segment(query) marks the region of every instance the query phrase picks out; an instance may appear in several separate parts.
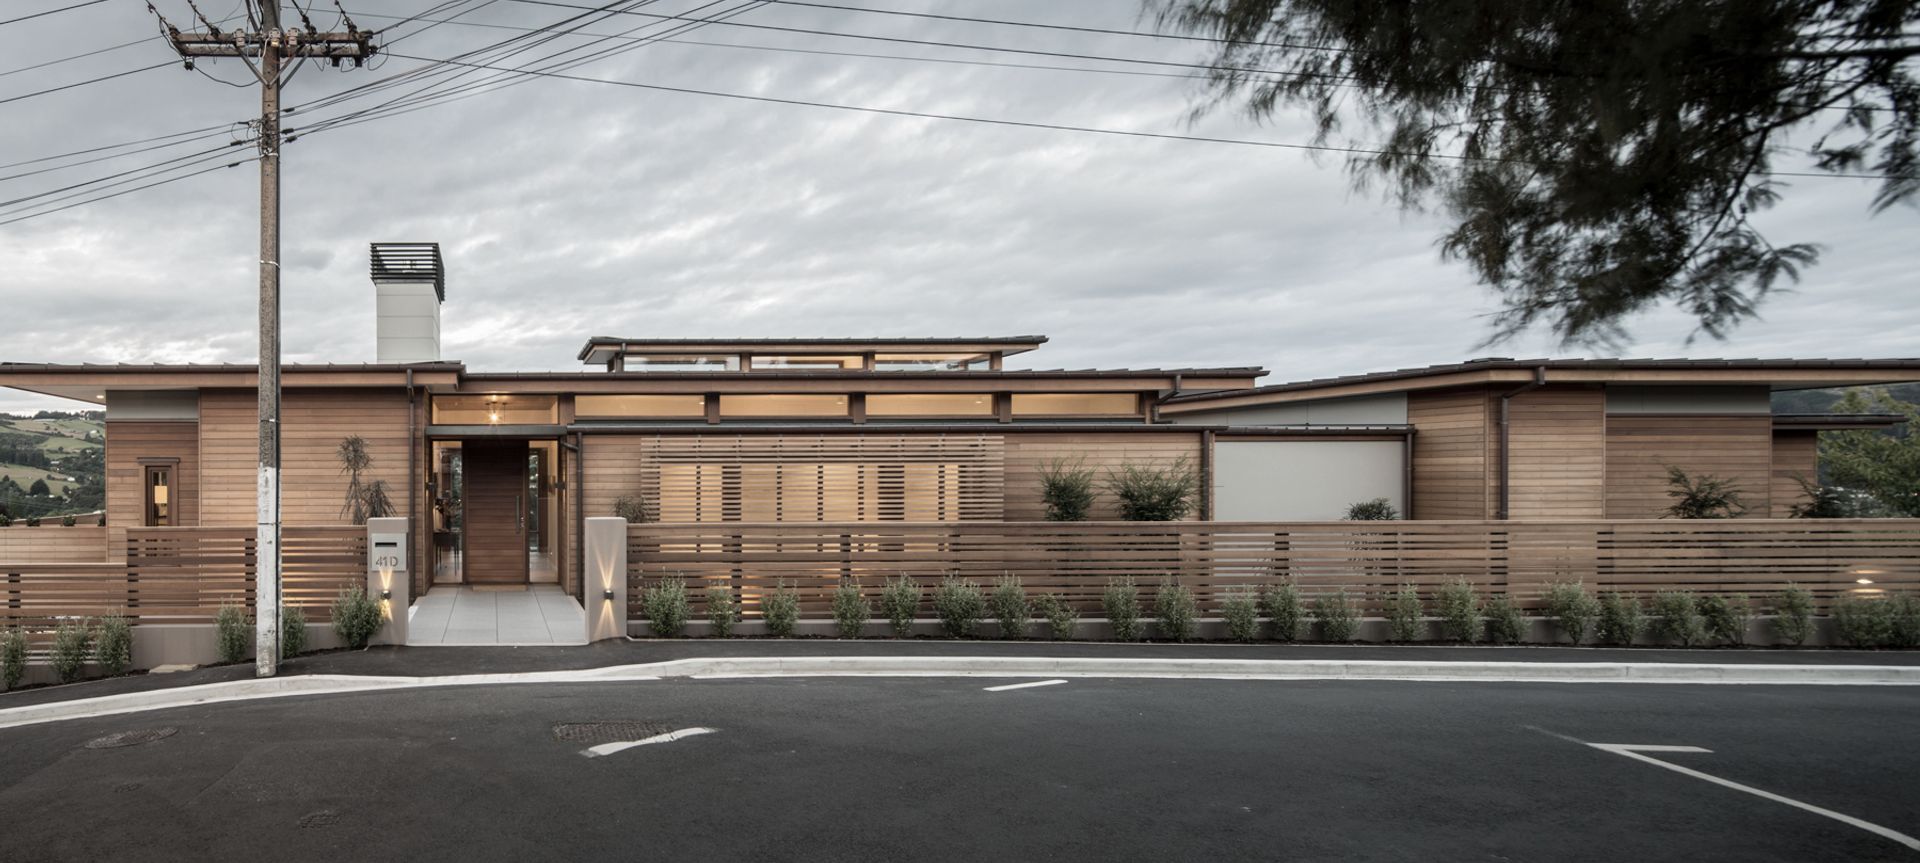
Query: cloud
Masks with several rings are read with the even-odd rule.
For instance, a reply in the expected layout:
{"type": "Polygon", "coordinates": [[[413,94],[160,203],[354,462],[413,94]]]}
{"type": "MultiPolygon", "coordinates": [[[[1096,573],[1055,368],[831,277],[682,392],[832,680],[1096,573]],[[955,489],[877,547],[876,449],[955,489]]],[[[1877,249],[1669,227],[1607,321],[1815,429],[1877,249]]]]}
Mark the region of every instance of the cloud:
{"type": "MultiPolygon", "coordinates": [[[[1276,381],[1442,362],[1493,352],[1524,357],[1563,353],[1541,334],[1481,351],[1495,299],[1434,248],[1442,223],[1350,190],[1338,161],[1282,150],[1002,127],[758,103],[569,81],[534,80],[428,110],[305,136],[286,148],[283,229],[285,349],[288,361],[364,361],[373,358],[373,296],[364,271],[369,241],[440,241],[447,253],[446,355],[485,370],[569,369],[585,336],[861,336],[1047,333],[1054,341],[1021,361],[1033,367],[1267,365],[1276,381]]],[[[254,345],[257,180],[251,164],[0,228],[10,335],[0,359],[18,361],[251,361],[254,345]]],[[[1126,74],[1021,69],[659,43],[583,65],[568,74],[845,104],[1084,126],[1298,142],[1311,136],[1303,117],[1258,126],[1226,112],[1186,125],[1197,84],[1177,68],[1023,56],[709,26],[685,37],[714,43],[1112,69],[1126,74]]],[[[1777,241],[1824,243],[1825,261],[1725,343],[1686,344],[1691,322],[1670,308],[1636,317],[1629,355],[1840,356],[1912,354],[1920,310],[1903,287],[1920,261],[1912,207],[1869,216],[1866,183],[1804,178],[1764,223],[1777,241]]],[[[257,96],[168,68],[17,103],[0,131],[0,163],[246,119],[257,96]]],[[[742,22],[1184,62],[1202,55],[1181,43],[773,6],[745,13],[742,22]]],[[[16,68],[150,35],[154,25],[138,5],[104,4],[0,29],[0,55],[16,68]]],[[[965,14],[1130,29],[1140,25],[1133,4],[1087,0],[1042,4],[982,0],[965,14]]],[[[0,97],[167,59],[157,41],[0,79],[0,97]]],[[[516,35],[516,31],[444,24],[396,44],[395,52],[443,58],[516,35]]],[[[372,83],[418,64],[390,57],[375,71],[304,70],[289,88],[291,105],[372,83]]],[[[509,27],[539,27],[574,13],[530,4],[493,3],[460,20],[509,27]]],[[[137,166],[182,148],[0,184],[26,193],[137,166]]],[[[299,128],[408,91],[396,89],[288,117],[299,128]]],[[[631,16],[588,25],[589,33],[617,33],[649,23],[631,16]]],[[[412,0],[369,6],[402,16],[436,4],[412,0]]],[[[227,60],[203,67],[236,81],[246,73],[227,60]]],[[[509,63],[587,40],[569,36],[509,63]]],[[[167,0],[161,10],[185,24],[185,3],[167,0]]],[[[0,410],[43,402],[0,395],[0,410]]],[[[362,26],[395,24],[366,12],[362,26]]]]}

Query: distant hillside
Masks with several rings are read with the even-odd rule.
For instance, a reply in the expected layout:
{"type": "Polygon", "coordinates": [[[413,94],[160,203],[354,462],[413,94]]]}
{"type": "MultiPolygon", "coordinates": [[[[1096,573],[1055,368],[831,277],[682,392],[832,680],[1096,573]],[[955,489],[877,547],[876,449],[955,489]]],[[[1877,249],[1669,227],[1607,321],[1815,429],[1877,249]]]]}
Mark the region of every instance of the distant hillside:
{"type": "MultiPolygon", "coordinates": [[[[1835,404],[1844,396],[1846,389],[1802,390],[1777,392],[1772,395],[1773,410],[1777,413],[1821,413],[1830,412],[1835,404]]],[[[1894,398],[1910,403],[1920,403],[1920,383],[1904,383],[1885,387],[1894,398]]]]}
{"type": "Polygon", "coordinates": [[[100,509],[104,502],[104,416],[100,411],[74,412],[43,412],[28,417],[0,413],[0,511],[14,519],[74,512],[89,512],[100,509]],[[46,484],[43,494],[34,494],[36,481],[46,484]]]}

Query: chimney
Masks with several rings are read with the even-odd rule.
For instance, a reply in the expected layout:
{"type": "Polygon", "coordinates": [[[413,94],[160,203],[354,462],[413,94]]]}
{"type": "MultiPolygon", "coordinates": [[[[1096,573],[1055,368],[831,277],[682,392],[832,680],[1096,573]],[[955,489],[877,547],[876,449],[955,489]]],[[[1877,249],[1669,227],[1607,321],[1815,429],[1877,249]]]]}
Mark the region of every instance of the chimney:
{"type": "Polygon", "coordinates": [[[440,307],[444,300],[444,267],[438,243],[372,243],[370,276],[376,290],[377,314],[377,362],[383,364],[406,364],[440,361],[440,307]]]}

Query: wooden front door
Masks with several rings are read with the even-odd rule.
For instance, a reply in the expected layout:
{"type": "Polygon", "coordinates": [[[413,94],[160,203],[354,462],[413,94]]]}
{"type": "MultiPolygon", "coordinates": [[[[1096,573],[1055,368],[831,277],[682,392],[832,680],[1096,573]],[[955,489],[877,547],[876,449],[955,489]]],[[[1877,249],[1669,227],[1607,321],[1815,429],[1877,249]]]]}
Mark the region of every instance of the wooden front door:
{"type": "Polygon", "coordinates": [[[464,521],[465,552],[463,556],[464,581],[470,584],[527,584],[529,571],[527,524],[529,449],[525,441],[470,441],[463,443],[464,521]]]}

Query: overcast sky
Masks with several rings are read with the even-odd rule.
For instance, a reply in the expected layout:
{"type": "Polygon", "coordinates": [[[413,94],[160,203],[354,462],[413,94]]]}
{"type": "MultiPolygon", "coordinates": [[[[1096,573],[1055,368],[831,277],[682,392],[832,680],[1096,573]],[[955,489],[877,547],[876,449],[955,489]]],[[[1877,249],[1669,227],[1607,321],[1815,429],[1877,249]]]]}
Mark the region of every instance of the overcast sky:
{"type": "MultiPolygon", "coordinates": [[[[1265,365],[1271,382],[1496,356],[1570,355],[1543,333],[1480,350],[1493,300],[1462,265],[1440,261],[1434,242],[1443,224],[1349,189],[1341,161],[1289,150],[977,125],[541,79],[433,108],[315,134],[288,145],[284,164],[285,356],[291,362],[373,360],[373,292],[365,274],[369,241],[439,241],[448,259],[443,355],[482,370],[569,370],[586,336],[683,337],[1049,335],[1053,343],[1021,359],[1037,368],[1265,365]]],[[[257,170],[251,163],[0,228],[0,270],[8,320],[0,360],[24,362],[252,362],[255,349],[257,170]]],[[[1067,125],[1290,142],[1311,137],[1303,117],[1257,126],[1227,111],[1187,125],[1199,84],[1183,69],[714,26],[583,65],[569,74],[820,102],[1067,125]],[[1117,70],[1112,74],[773,51],[768,47],[1117,70]]],[[[1669,310],[1636,318],[1627,356],[1913,356],[1920,337],[1918,210],[1908,207],[1869,216],[1870,181],[1801,178],[1763,223],[1774,241],[1824,244],[1825,261],[1728,341],[1685,344],[1691,321],[1669,310]]],[[[258,114],[258,87],[229,88],[176,65],[0,105],[0,165],[232,122],[258,114]]],[[[735,22],[1069,53],[1198,63],[1204,45],[769,4],[743,12],[735,22]]],[[[387,38],[394,53],[446,59],[579,13],[520,0],[341,0],[363,28],[399,25],[387,38]],[[440,4],[463,23],[398,22],[440,4]]],[[[156,24],[139,0],[117,0],[0,27],[0,73],[153,36],[156,24]]],[[[853,5],[1122,29],[1145,29],[1136,0],[844,0],[853,5]]],[[[156,38],[74,61],[0,76],[0,99],[163,62],[172,52],[156,38]]],[[[167,149],[0,182],[1,201],[197,153],[230,140],[225,134],[167,149]]],[[[286,101],[297,105],[424,65],[392,56],[372,70],[303,69],[286,101]]],[[[409,91],[398,88],[290,117],[292,127],[370,107],[409,91]]],[[[668,25],[618,15],[583,27],[588,33],[646,35],[668,25]]],[[[74,405],[0,390],[0,411],[74,405]]],[[[503,62],[514,66],[590,39],[570,35],[503,62]]],[[[231,83],[251,80],[237,60],[200,66],[231,83]]],[[[179,27],[193,22],[185,0],[152,0],[179,27]]],[[[641,8],[670,15],[701,7],[700,0],[661,0],[641,8]]],[[[69,3],[11,0],[0,19],[69,3]]],[[[236,15],[238,0],[200,0],[208,16],[236,15]]],[[[56,160],[0,169],[0,177],[65,163],[56,160]]],[[[315,3],[315,24],[337,26],[315,3]]]]}

